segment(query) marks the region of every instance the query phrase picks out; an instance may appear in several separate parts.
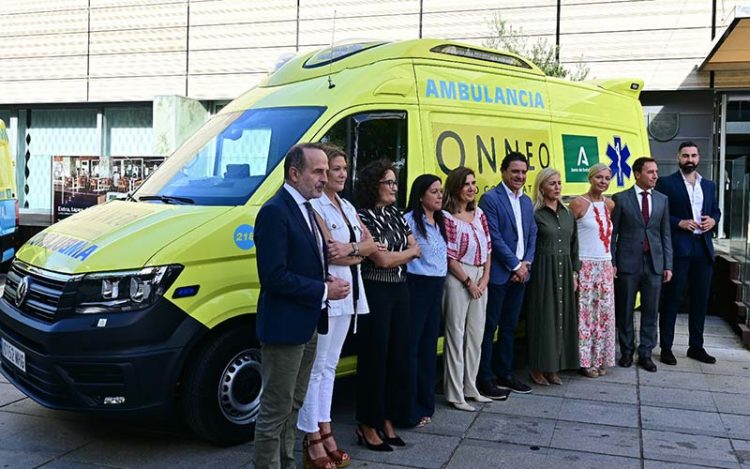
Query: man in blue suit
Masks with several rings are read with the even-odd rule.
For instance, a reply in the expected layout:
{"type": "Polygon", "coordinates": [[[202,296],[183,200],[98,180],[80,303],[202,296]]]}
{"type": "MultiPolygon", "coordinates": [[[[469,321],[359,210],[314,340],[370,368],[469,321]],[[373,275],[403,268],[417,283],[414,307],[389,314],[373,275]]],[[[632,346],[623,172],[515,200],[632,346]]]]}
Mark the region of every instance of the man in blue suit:
{"type": "Polygon", "coordinates": [[[720,219],[716,187],[713,182],[702,177],[696,170],[700,160],[699,151],[695,143],[688,141],[680,144],[677,157],[680,170],[659,180],[656,189],[668,196],[674,260],[674,275],[671,283],[665,286],[659,324],[661,355],[661,362],[675,366],[677,362],[672,350],[676,318],[685,288],[689,284],[689,347],[686,356],[705,363],[715,363],[716,359],[708,354],[703,346],[703,333],[714,260],[714,251],[711,232],[720,219]]]}
{"type": "Polygon", "coordinates": [[[295,468],[294,450],[296,414],[304,400],[317,343],[317,332],[327,333],[327,317],[326,300],[345,298],[350,288],[348,282],[327,276],[327,249],[308,199],[319,198],[327,181],[327,156],[318,144],[299,144],[291,148],[284,159],[285,185],[259,210],[253,239],[256,245],[258,272],[261,286],[257,315],[257,336],[261,343],[262,373],[263,386],[255,432],[255,466],[259,468],[295,468]]]}
{"type": "Polygon", "coordinates": [[[531,264],[534,256],[537,230],[531,199],[523,193],[528,169],[527,159],[521,153],[511,152],[501,162],[502,183],[482,196],[479,205],[486,215],[492,242],[491,265],[485,328],[477,384],[478,391],[487,397],[499,400],[506,399],[510,391],[521,393],[531,393],[531,388],[513,376],[513,364],[514,337],[524,297],[525,285],[529,278],[531,264]],[[493,338],[497,328],[498,332],[498,344],[494,347],[493,338]]]}

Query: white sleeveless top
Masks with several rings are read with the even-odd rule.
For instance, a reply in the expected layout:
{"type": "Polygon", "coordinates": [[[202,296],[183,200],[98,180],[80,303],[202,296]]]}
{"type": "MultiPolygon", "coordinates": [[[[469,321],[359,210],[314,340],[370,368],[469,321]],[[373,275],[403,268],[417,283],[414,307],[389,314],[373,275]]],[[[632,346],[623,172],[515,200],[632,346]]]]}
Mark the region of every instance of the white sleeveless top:
{"type": "Polygon", "coordinates": [[[609,243],[611,239],[612,224],[610,214],[604,201],[594,202],[586,198],[589,204],[588,208],[584,215],[577,220],[579,251],[579,258],[583,260],[590,260],[599,261],[612,259],[609,243]],[[606,243],[601,239],[602,235],[607,239],[606,243]]]}

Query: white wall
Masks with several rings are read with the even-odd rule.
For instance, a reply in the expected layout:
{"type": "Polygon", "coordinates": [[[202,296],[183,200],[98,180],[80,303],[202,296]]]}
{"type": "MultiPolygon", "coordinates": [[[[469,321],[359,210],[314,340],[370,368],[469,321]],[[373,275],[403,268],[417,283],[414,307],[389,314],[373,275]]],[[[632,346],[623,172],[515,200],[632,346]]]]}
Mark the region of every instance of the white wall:
{"type": "MultiPolygon", "coordinates": [[[[327,45],[331,40],[334,11],[336,15],[336,40],[350,38],[409,39],[421,36],[457,39],[479,44],[489,35],[488,22],[496,11],[531,39],[546,38],[554,45],[557,17],[557,0],[477,0],[470,2],[443,0],[298,0],[257,1],[253,0],[1,0],[0,13],[0,104],[21,103],[149,101],[156,95],[178,94],[197,99],[230,99],[258,83],[280,54],[327,45]]],[[[644,78],[647,90],[702,89],[709,87],[709,74],[696,69],[711,48],[711,0],[562,0],[560,12],[560,59],[569,66],[584,61],[590,68],[590,78],[632,76],[644,78]]],[[[725,18],[739,1],[717,0],[717,34],[721,33],[725,18]]],[[[745,75],[724,73],[716,75],[716,83],[722,86],[748,86],[745,75]]]]}

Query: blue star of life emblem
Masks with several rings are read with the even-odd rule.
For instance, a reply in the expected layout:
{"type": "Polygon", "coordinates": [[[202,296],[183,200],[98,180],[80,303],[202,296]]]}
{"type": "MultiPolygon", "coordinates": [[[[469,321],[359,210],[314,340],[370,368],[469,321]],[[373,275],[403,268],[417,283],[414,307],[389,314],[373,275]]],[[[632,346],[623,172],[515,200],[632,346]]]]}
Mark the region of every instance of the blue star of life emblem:
{"type": "Polygon", "coordinates": [[[606,151],[607,155],[612,161],[610,168],[617,181],[617,186],[622,187],[625,183],[624,181],[625,177],[630,178],[631,172],[631,168],[627,161],[627,159],[631,156],[627,145],[623,145],[620,137],[614,137],[614,145],[610,144],[609,143],[606,151]]]}

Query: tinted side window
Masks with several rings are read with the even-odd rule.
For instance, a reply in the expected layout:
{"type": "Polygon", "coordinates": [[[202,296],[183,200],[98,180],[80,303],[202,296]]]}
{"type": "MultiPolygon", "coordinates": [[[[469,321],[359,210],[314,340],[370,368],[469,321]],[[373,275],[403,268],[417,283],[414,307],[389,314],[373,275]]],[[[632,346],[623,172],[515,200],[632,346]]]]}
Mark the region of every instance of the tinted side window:
{"type": "Polygon", "coordinates": [[[407,188],[406,162],[407,154],[407,113],[403,111],[379,111],[356,114],[344,118],[337,122],[321,140],[338,146],[344,149],[349,157],[349,178],[342,194],[347,200],[352,200],[353,187],[356,186],[358,170],[374,160],[385,158],[391,160],[396,168],[399,189],[397,197],[397,206],[402,208],[406,206],[407,188]]]}

